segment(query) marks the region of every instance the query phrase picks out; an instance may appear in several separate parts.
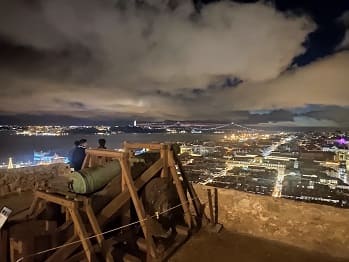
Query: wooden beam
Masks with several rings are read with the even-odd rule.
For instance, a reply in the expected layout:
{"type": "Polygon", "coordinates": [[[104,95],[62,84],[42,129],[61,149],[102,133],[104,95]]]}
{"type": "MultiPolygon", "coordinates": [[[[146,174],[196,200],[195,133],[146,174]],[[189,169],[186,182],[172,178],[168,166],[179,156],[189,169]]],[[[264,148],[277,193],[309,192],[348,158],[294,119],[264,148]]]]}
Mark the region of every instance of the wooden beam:
{"type": "Polygon", "coordinates": [[[215,224],[214,222],[214,218],[213,207],[212,198],[211,189],[207,189],[207,193],[209,208],[210,219],[210,223],[213,225],[215,224]]]}
{"type": "Polygon", "coordinates": [[[170,168],[170,172],[174,181],[182,206],[184,213],[184,218],[188,227],[191,228],[191,215],[189,207],[189,203],[184,191],[182,183],[179,178],[175,165],[175,162],[172,156],[169,159],[170,168]]]}
{"type": "MultiPolygon", "coordinates": [[[[148,226],[146,222],[145,211],[143,205],[140,200],[138,196],[138,194],[131,175],[128,171],[122,174],[125,175],[125,180],[132,200],[135,207],[136,212],[142,228],[143,233],[148,243],[149,249],[148,249],[150,256],[156,259],[157,255],[155,251],[155,244],[153,239],[149,232],[148,226]]],[[[124,156],[123,160],[121,161],[121,165],[123,170],[129,170],[128,165],[129,165],[127,156],[124,156]]]]}
{"type": "Polygon", "coordinates": [[[68,200],[62,197],[58,196],[57,196],[43,192],[39,191],[36,191],[35,194],[35,196],[44,200],[52,202],[68,208],[74,208],[75,206],[75,202],[71,200],[68,200]]]}
{"type": "Polygon", "coordinates": [[[215,224],[218,224],[218,192],[217,188],[214,188],[214,218],[215,224]]]}
{"type": "Polygon", "coordinates": [[[160,155],[160,156],[163,160],[163,168],[161,173],[161,177],[163,178],[168,176],[168,151],[169,146],[166,144],[161,144],[160,155]]]}
{"type": "Polygon", "coordinates": [[[131,174],[131,168],[129,164],[129,154],[127,153],[125,153],[125,157],[120,160],[120,162],[125,161],[127,162],[127,165],[122,166],[121,173],[121,189],[123,193],[125,191],[127,187],[126,180],[125,180],[127,175],[125,174],[127,173],[131,174]]]}
{"type": "Polygon", "coordinates": [[[6,228],[2,228],[1,230],[0,228],[0,261],[8,261],[8,245],[9,241],[8,236],[8,232],[6,228]]]}
{"type": "MultiPolygon", "coordinates": [[[[16,250],[20,257],[23,256],[23,242],[20,240],[15,240],[14,238],[10,238],[10,261],[17,261],[18,257],[16,257],[16,250]]],[[[32,257],[26,260],[33,261],[32,257]]]]}
{"type": "Polygon", "coordinates": [[[114,260],[110,252],[110,250],[106,250],[105,241],[104,236],[103,238],[102,232],[99,225],[93,210],[90,203],[90,199],[86,199],[85,203],[84,201],[85,206],[84,206],[90,223],[92,227],[94,234],[96,235],[97,241],[99,245],[103,255],[105,259],[105,261],[109,262],[113,262],[114,260]]]}
{"type": "MultiPolygon", "coordinates": [[[[102,228],[108,221],[108,219],[112,217],[130,198],[130,194],[128,190],[127,188],[127,190],[123,192],[118,195],[105,206],[98,215],[97,217],[98,221],[102,228]]],[[[162,159],[159,159],[151,166],[138,178],[136,180],[134,184],[137,191],[141,188],[149,181],[161,170],[163,162],[162,159]]]]}
{"type": "Polygon", "coordinates": [[[90,154],[88,153],[86,153],[83,163],[81,167],[81,169],[87,168],[89,167],[90,159],[90,154]]]}
{"type": "Polygon", "coordinates": [[[157,143],[130,143],[126,141],[124,143],[124,149],[126,150],[139,149],[144,148],[152,150],[160,150],[161,146],[161,144],[157,143]]]}
{"type": "Polygon", "coordinates": [[[97,149],[86,149],[86,154],[95,156],[104,157],[108,157],[117,159],[121,159],[124,153],[124,152],[115,151],[115,150],[97,149]]]}
{"type": "Polygon", "coordinates": [[[159,159],[144,172],[140,177],[136,179],[135,184],[135,186],[137,189],[138,190],[142,187],[149,181],[153,178],[153,176],[157,174],[161,169],[163,165],[163,160],[161,159],[159,159]]]}
{"type": "Polygon", "coordinates": [[[34,211],[37,209],[39,200],[36,194],[35,192],[33,201],[29,209],[28,216],[30,217],[34,215],[34,211]]]}
{"type": "Polygon", "coordinates": [[[196,214],[199,218],[202,218],[204,213],[203,212],[203,206],[200,201],[200,200],[193,187],[193,186],[188,180],[187,176],[186,176],[180,160],[178,158],[176,154],[171,150],[170,153],[174,162],[177,163],[178,167],[182,177],[184,185],[187,187],[188,191],[193,202],[194,207],[196,214]]]}
{"type": "Polygon", "coordinates": [[[86,257],[89,262],[96,261],[93,247],[89,239],[87,239],[88,235],[82,219],[81,218],[79,213],[77,207],[73,207],[75,208],[69,208],[69,211],[73,221],[74,221],[74,226],[76,230],[75,230],[81,241],[86,257]]]}
{"type": "Polygon", "coordinates": [[[90,156],[89,159],[88,167],[92,167],[94,164],[94,155],[90,154],[88,155],[90,156]]]}

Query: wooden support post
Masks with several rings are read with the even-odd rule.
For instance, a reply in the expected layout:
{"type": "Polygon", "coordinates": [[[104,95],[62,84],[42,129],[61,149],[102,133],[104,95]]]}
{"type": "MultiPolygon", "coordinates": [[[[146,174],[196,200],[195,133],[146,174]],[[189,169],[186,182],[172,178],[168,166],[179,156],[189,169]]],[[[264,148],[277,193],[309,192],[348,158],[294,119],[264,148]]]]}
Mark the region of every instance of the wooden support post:
{"type": "Polygon", "coordinates": [[[211,189],[207,189],[208,202],[209,206],[210,222],[213,226],[215,224],[214,219],[213,206],[212,202],[212,198],[211,189]]]}
{"type": "Polygon", "coordinates": [[[83,169],[89,167],[90,161],[90,155],[91,154],[87,153],[84,159],[81,169],[83,169]]]}
{"type": "Polygon", "coordinates": [[[176,154],[172,151],[171,152],[172,156],[175,162],[176,163],[177,163],[179,170],[182,176],[183,182],[186,186],[191,197],[193,202],[195,211],[197,216],[200,218],[202,218],[204,213],[203,210],[203,206],[200,201],[200,200],[195,191],[192,184],[189,182],[185,174],[181,163],[176,154]]]}
{"type": "Polygon", "coordinates": [[[2,228],[1,230],[0,228],[0,261],[8,261],[8,241],[9,243],[8,236],[8,232],[6,228],[2,228]]]}
{"type": "Polygon", "coordinates": [[[89,163],[88,167],[91,167],[95,165],[95,156],[90,154],[89,163]]]}
{"type": "Polygon", "coordinates": [[[87,239],[88,235],[86,229],[82,220],[78,212],[78,210],[76,206],[73,208],[69,208],[69,211],[72,218],[74,222],[74,226],[76,230],[75,230],[80,239],[82,243],[82,245],[86,255],[86,257],[89,262],[96,261],[94,253],[94,250],[91,243],[89,239],[87,239]]]}
{"type": "Polygon", "coordinates": [[[150,257],[156,258],[157,256],[155,248],[155,244],[153,239],[151,235],[149,233],[148,226],[146,222],[146,220],[144,208],[139,198],[131,175],[129,171],[129,161],[128,154],[125,154],[122,160],[121,159],[121,164],[122,170],[124,170],[127,172],[122,172],[122,175],[126,177],[124,177],[132,200],[136,210],[137,215],[141,225],[143,233],[149,245],[149,248],[148,253],[152,256],[150,257]]]}
{"type": "Polygon", "coordinates": [[[168,145],[164,144],[161,144],[160,153],[160,155],[163,160],[163,168],[161,173],[161,177],[163,178],[168,176],[168,145]]]}
{"type": "Polygon", "coordinates": [[[95,157],[92,155],[90,155],[88,167],[92,167],[93,166],[95,162],[94,159],[95,157]]]}
{"type": "Polygon", "coordinates": [[[84,202],[84,207],[87,214],[88,218],[93,230],[94,234],[96,235],[97,241],[99,245],[105,259],[105,261],[109,262],[113,262],[114,260],[110,252],[110,250],[106,250],[105,241],[104,236],[103,238],[102,232],[98,223],[97,219],[91,206],[90,199],[86,198],[84,202]]]}
{"type": "Polygon", "coordinates": [[[184,212],[184,216],[186,223],[189,228],[192,226],[191,215],[189,207],[189,203],[184,191],[182,183],[178,176],[177,171],[175,166],[175,162],[172,156],[172,154],[170,158],[169,157],[170,172],[171,174],[177,190],[182,206],[184,212]]]}
{"type": "MultiPolygon", "coordinates": [[[[19,256],[23,256],[23,243],[22,241],[18,241],[12,238],[10,238],[10,258],[11,262],[14,261],[16,261],[18,258],[15,253],[17,252],[19,255],[19,256]]],[[[32,259],[29,260],[32,261],[32,259]]]]}
{"type": "Polygon", "coordinates": [[[66,208],[64,208],[65,216],[65,221],[67,222],[71,220],[71,217],[68,209],[66,208]]]}
{"type": "Polygon", "coordinates": [[[34,198],[32,203],[29,209],[28,216],[30,217],[34,215],[34,213],[37,209],[39,200],[37,196],[35,195],[37,194],[34,194],[34,198]]]}
{"type": "Polygon", "coordinates": [[[129,155],[130,155],[130,150],[128,146],[129,143],[126,141],[124,141],[123,144],[123,148],[125,153],[129,155]]]}
{"type": "MultiPolygon", "coordinates": [[[[120,163],[122,168],[121,171],[121,191],[123,192],[127,189],[127,185],[126,180],[127,174],[130,174],[131,173],[131,169],[129,164],[125,165],[124,165],[121,163],[120,163]]],[[[128,158],[124,160],[119,161],[122,162],[127,161],[128,164],[129,160],[128,158]]]]}
{"type": "Polygon", "coordinates": [[[218,192],[217,188],[214,188],[214,220],[215,224],[218,224],[218,208],[219,210],[218,203],[218,192]]]}

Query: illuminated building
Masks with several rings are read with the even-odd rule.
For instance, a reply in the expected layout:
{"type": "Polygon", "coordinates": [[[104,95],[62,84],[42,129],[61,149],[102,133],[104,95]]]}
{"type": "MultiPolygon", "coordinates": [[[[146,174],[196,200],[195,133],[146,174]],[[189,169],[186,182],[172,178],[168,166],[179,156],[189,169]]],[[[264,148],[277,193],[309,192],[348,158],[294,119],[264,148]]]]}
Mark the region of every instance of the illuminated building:
{"type": "Polygon", "coordinates": [[[56,154],[52,155],[51,156],[50,152],[43,152],[45,151],[35,152],[34,150],[34,154],[33,161],[34,159],[34,164],[42,164],[61,163],[67,163],[68,161],[69,160],[65,157],[61,157],[56,154]]]}
{"type": "Polygon", "coordinates": [[[346,167],[346,163],[345,161],[341,161],[339,165],[338,172],[338,178],[342,180],[345,183],[347,183],[347,175],[346,171],[347,171],[346,167]]]}

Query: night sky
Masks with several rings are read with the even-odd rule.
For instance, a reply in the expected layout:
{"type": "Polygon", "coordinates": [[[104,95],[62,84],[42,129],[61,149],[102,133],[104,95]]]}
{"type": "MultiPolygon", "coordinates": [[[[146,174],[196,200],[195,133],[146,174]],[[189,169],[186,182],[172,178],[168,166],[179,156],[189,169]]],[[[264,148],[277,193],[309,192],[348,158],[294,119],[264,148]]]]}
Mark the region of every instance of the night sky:
{"type": "Polygon", "coordinates": [[[208,1],[162,0],[58,0],[54,1],[26,0],[0,0],[0,124],[66,124],[99,122],[112,123],[134,119],[143,120],[208,120],[233,121],[241,124],[262,126],[320,126],[349,127],[349,0],[208,1]]]}

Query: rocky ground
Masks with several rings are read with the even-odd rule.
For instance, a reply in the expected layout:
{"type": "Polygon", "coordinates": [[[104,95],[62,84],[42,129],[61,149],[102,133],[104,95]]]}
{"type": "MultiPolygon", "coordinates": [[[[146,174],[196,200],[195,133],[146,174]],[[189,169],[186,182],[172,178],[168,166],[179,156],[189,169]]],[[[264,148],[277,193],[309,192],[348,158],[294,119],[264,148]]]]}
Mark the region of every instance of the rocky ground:
{"type": "Polygon", "coordinates": [[[60,163],[55,164],[35,166],[36,167],[28,167],[12,169],[0,169],[0,197],[6,196],[10,194],[28,191],[33,191],[39,188],[44,188],[48,185],[50,181],[59,176],[67,174],[70,170],[68,165],[60,163]]]}
{"type": "Polygon", "coordinates": [[[203,230],[202,230],[190,238],[169,260],[171,262],[190,262],[194,261],[207,262],[215,261],[224,262],[229,262],[233,261],[242,262],[304,262],[347,262],[349,260],[332,257],[328,255],[317,252],[308,251],[303,249],[280,243],[276,241],[272,241],[248,235],[230,232],[224,229],[219,233],[213,233],[203,230]]]}

